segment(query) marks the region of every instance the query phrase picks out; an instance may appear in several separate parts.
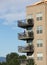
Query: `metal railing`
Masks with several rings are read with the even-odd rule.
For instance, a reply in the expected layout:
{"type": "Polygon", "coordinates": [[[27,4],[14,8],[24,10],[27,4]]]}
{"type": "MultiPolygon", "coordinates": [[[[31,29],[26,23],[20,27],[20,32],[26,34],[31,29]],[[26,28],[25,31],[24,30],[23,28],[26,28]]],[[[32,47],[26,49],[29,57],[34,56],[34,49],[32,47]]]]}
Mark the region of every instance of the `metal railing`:
{"type": "Polygon", "coordinates": [[[18,33],[18,38],[21,39],[31,38],[35,38],[34,37],[33,31],[26,33],[25,31],[22,33],[18,33]]]}
{"type": "Polygon", "coordinates": [[[33,52],[34,48],[33,45],[28,45],[30,46],[18,46],[18,51],[21,52],[33,52]]]}
{"type": "Polygon", "coordinates": [[[33,26],[34,22],[33,24],[33,19],[27,19],[29,20],[24,19],[26,20],[19,20],[18,23],[18,27],[28,27],[33,26]]]}

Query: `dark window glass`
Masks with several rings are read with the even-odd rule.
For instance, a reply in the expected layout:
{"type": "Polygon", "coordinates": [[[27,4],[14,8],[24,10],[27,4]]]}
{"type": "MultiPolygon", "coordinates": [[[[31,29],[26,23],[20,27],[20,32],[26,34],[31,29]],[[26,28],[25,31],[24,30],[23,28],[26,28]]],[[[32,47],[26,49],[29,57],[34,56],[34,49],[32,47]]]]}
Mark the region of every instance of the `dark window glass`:
{"type": "Polygon", "coordinates": [[[39,21],[39,17],[37,17],[37,21],[39,21]]]}
{"type": "Polygon", "coordinates": [[[37,57],[37,60],[42,60],[44,58],[42,57],[37,57]]]}
{"type": "Polygon", "coordinates": [[[42,20],[42,17],[40,17],[40,20],[42,20]]]}
{"type": "Polygon", "coordinates": [[[42,17],[37,17],[37,21],[43,20],[42,19],[42,17]]]}

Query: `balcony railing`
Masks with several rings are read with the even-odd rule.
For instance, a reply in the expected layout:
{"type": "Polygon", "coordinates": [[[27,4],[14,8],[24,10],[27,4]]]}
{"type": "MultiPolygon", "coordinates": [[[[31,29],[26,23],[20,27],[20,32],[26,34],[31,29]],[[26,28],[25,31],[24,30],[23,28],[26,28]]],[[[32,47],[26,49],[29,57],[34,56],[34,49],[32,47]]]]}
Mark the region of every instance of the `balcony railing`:
{"type": "Polygon", "coordinates": [[[29,33],[24,32],[22,33],[18,33],[18,38],[21,40],[27,40],[32,39],[30,40],[34,39],[34,36],[33,31],[31,32],[27,32],[29,33]]]}
{"type": "Polygon", "coordinates": [[[30,63],[30,60],[35,60],[33,58],[30,58],[26,59],[17,59],[20,60],[21,65],[27,65],[29,61],[30,63]]]}
{"type": "Polygon", "coordinates": [[[22,53],[33,52],[34,50],[34,49],[33,45],[29,45],[29,46],[24,47],[26,46],[22,47],[24,46],[18,46],[18,51],[22,53]]]}
{"type": "Polygon", "coordinates": [[[25,28],[32,27],[34,25],[33,20],[34,19],[30,19],[26,20],[27,19],[23,20],[19,20],[18,23],[18,27],[25,28]]]}
{"type": "Polygon", "coordinates": [[[27,59],[19,59],[21,64],[22,65],[26,65],[27,63],[27,59]]]}

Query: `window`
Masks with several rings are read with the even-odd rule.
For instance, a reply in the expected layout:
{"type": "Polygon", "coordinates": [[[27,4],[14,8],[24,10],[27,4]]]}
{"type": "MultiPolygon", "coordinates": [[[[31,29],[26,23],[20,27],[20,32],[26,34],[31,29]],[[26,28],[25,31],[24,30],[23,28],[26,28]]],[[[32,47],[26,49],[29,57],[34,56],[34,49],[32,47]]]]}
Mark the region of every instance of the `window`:
{"type": "Polygon", "coordinates": [[[37,34],[43,33],[42,32],[42,26],[38,26],[37,29],[37,34]]]}
{"type": "Polygon", "coordinates": [[[37,13],[36,16],[37,21],[43,20],[42,19],[42,13],[40,12],[41,13],[37,13]]]}
{"type": "Polygon", "coordinates": [[[37,60],[42,60],[43,58],[43,53],[42,52],[38,52],[37,55],[37,60]]]}
{"type": "Polygon", "coordinates": [[[43,45],[43,40],[38,39],[37,42],[37,47],[42,47],[43,45]]]}

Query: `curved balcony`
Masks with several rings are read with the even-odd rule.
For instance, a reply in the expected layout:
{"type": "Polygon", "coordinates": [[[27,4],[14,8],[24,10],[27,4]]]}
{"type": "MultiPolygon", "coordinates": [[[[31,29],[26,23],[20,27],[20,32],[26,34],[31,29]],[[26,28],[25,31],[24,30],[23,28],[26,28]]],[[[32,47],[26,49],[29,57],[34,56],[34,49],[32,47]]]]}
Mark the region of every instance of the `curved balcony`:
{"type": "Polygon", "coordinates": [[[27,59],[19,59],[21,64],[22,65],[26,65],[27,63],[27,59]]]}
{"type": "Polygon", "coordinates": [[[27,56],[31,56],[34,52],[35,51],[31,52],[27,52],[27,56]]]}
{"type": "Polygon", "coordinates": [[[34,36],[33,31],[31,32],[27,32],[29,33],[24,32],[22,33],[18,33],[18,36],[19,40],[33,40],[34,38],[34,36]]]}
{"type": "Polygon", "coordinates": [[[34,23],[33,24],[33,19],[27,19],[29,20],[24,19],[26,20],[19,20],[18,23],[18,27],[24,28],[33,27],[34,23]]]}
{"type": "Polygon", "coordinates": [[[18,51],[22,53],[33,53],[34,52],[34,48],[33,45],[29,45],[29,46],[24,47],[26,46],[22,47],[24,46],[18,46],[18,51]]]}

